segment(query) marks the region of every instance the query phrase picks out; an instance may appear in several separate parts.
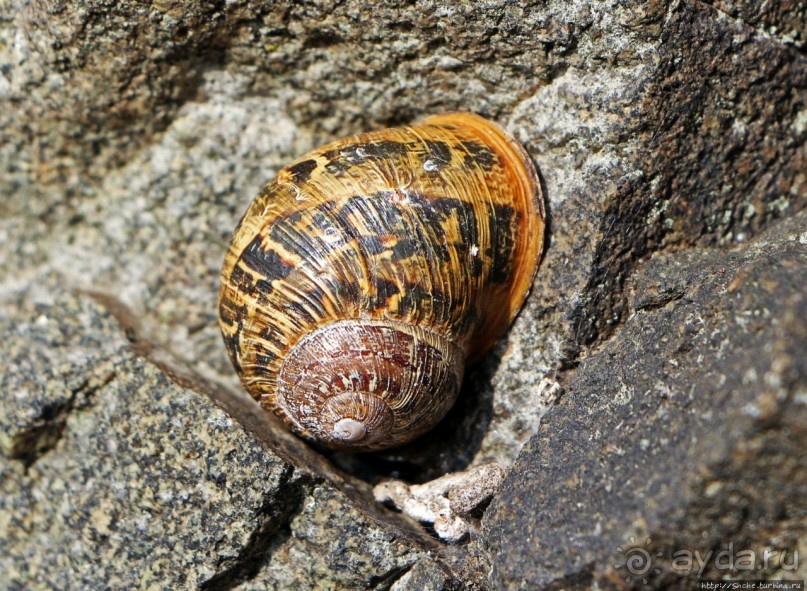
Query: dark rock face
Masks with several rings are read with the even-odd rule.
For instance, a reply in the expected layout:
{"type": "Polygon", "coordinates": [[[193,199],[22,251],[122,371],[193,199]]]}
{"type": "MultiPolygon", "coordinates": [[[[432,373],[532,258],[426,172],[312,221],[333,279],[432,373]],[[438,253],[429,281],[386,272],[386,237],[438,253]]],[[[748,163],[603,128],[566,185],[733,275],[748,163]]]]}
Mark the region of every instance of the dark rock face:
{"type": "MultiPolygon", "coordinates": [[[[800,2],[590,2],[385,2],[369,11],[360,3],[300,2],[0,2],[0,558],[0,581],[7,587],[249,589],[543,589],[645,585],[687,589],[697,577],[675,551],[792,550],[804,535],[805,268],[807,180],[807,14],[800,2]],[[360,456],[324,455],[283,432],[245,397],[228,363],[216,322],[217,276],[227,242],[249,200],[280,166],[326,140],[453,110],[474,111],[498,121],[523,142],[541,171],[550,219],[546,254],[526,307],[495,354],[468,374],[459,404],[434,432],[401,450],[360,456]],[[388,475],[417,483],[494,461],[514,469],[465,543],[446,547],[414,522],[375,504],[369,485],[388,475]],[[639,578],[625,569],[631,539],[654,557],[653,568],[639,578]]],[[[788,560],[770,563],[755,575],[806,578],[788,560]]],[[[708,562],[701,576],[751,575],[708,562]]]]}
{"type": "Polygon", "coordinates": [[[807,377],[807,250],[806,216],[800,215],[747,247],[731,253],[696,250],[652,259],[635,274],[629,287],[630,317],[615,337],[583,361],[572,375],[561,403],[546,414],[537,435],[525,447],[485,518],[485,536],[495,560],[491,581],[493,589],[552,587],[587,588],[634,575],[634,583],[648,577],[656,584],[691,589],[698,577],[699,567],[686,566],[686,552],[717,553],[732,543],[735,553],[750,549],[760,566],[765,549],[775,549],[785,562],[771,561],[766,570],[719,569],[723,563],[711,561],[700,574],[705,578],[797,575],[789,569],[805,532],[807,411],[804,394],[807,377]],[[632,539],[652,555],[652,565],[646,573],[630,573],[623,565],[632,539]]]}

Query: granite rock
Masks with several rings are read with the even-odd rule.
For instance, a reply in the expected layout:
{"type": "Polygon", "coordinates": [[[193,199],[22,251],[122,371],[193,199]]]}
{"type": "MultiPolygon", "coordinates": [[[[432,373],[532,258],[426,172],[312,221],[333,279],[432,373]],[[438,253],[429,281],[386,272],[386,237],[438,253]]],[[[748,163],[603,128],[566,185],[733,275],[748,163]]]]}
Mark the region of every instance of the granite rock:
{"type": "Polygon", "coordinates": [[[451,591],[463,588],[461,584],[454,579],[441,568],[431,560],[425,559],[415,564],[409,571],[397,580],[389,591],[451,591]]]}
{"type": "Polygon", "coordinates": [[[266,424],[266,417],[239,411],[240,399],[222,394],[207,395],[202,378],[165,369],[162,363],[130,343],[125,326],[91,296],[64,295],[25,318],[22,314],[1,323],[0,424],[3,428],[0,461],[0,587],[4,589],[67,588],[224,589],[245,582],[244,588],[323,589],[355,588],[365,581],[383,581],[407,570],[424,554],[429,542],[391,522],[357,506],[357,499],[371,492],[345,489],[330,469],[306,463],[307,450],[289,436],[287,445],[274,436],[278,427],[266,424]],[[311,556],[321,560],[312,566],[311,556]]]}
{"type": "MultiPolygon", "coordinates": [[[[551,585],[566,572],[571,549],[544,568],[513,556],[532,522],[472,535],[464,545],[442,547],[416,523],[373,504],[370,485],[388,477],[420,485],[446,474],[494,462],[507,466],[530,464],[548,427],[533,438],[548,410],[557,429],[585,382],[614,371],[591,361],[608,347],[627,368],[632,340],[619,337],[640,316],[684,304],[697,264],[730,268],[741,247],[803,209],[807,200],[807,60],[804,49],[807,16],[798,2],[579,0],[458,2],[393,0],[368,10],[359,3],[230,0],[212,3],[0,0],[0,320],[4,333],[0,433],[4,495],[3,580],[45,586],[31,570],[45,564],[75,589],[104,578],[93,551],[117,552],[146,529],[158,575],[186,588],[306,588],[314,582],[334,588],[487,588],[516,575],[551,585]],[[308,448],[271,425],[241,390],[224,353],[216,323],[217,276],[230,233],[253,195],[284,163],[326,140],[452,110],[474,111],[498,121],[523,142],[540,169],[549,213],[547,250],[530,298],[509,334],[487,361],[469,371],[459,403],[437,430],[400,451],[352,456],[308,448]],[[171,433],[168,399],[195,400],[185,419],[187,432],[206,434],[211,474],[226,474],[230,507],[215,494],[188,509],[187,519],[207,518],[214,528],[204,540],[185,537],[169,511],[150,525],[121,521],[125,532],[94,545],[58,520],[66,515],[87,524],[94,503],[115,514],[149,512],[148,505],[110,494],[111,481],[142,491],[172,467],[166,462],[143,463],[139,448],[100,412],[115,399],[152,430],[150,444],[161,450],[158,432],[171,433]],[[231,432],[244,450],[262,450],[246,464],[268,478],[262,493],[245,475],[240,455],[221,453],[231,432]],[[222,407],[233,422],[218,436],[204,418],[222,407]],[[638,282],[656,264],[666,279],[651,290],[638,282]],[[340,519],[329,524],[310,507],[345,507],[340,519]],[[103,456],[105,437],[119,444],[119,464],[103,456]],[[75,491],[76,505],[51,500],[62,490],[75,491]],[[199,557],[163,551],[195,544],[199,557]],[[53,525],[53,541],[41,537],[53,525]]],[[[532,498],[506,487],[493,505],[490,523],[534,506],[532,498]]],[[[773,359],[764,333],[745,347],[749,359],[773,359]]],[[[723,477],[729,488],[751,486],[731,469],[723,477]]],[[[713,322],[729,328],[731,308],[725,303],[713,322]]],[[[754,382],[739,383],[738,397],[757,395],[754,382]]],[[[733,438],[726,423],[714,424],[715,437],[733,438]]],[[[591,579],[603,582],[599,567],[590,567],[591,579]]],[[[684,353],[665,349],[670,364],[684,353]]],[[[645,347],[655,346],[655,332],[649,330],[645,347]]],[[[197,491],[184,475],[181,487],[197,491]]],[[[110,575],[106,585],[125,587],[110,575]]]]}
{"type": "Polygon", "coordinates": [[[807,511],[807,450],[807,292],[807,216],[802,214],[748,245],[730,252],[695,250],[653,258],[631,278],[630,317],[615,337],[583,360],[572,376],[561,403],[546,414],[537,434],[523,450],[484,519],[485,539],[495,560],[489,582],[494,589],[579,589],[641,586],[649,579],[656,588],[690,589],[698,578],[802,578],[804,571],[796,572],[803,549],[807,511]],[[733,564],[737,554],[751,551],[754,557],[753,571],[733,564]],[[687,563],[685,553],[707,555],[714,553],[702,570],[694,559],[687,563]],[[633,568],[628,560],[637,552],[646,552],[647,562],[633,568]],[[715,558],[731,544],[731,569],[715,558]],[[765,550],[777,552],[778,558],[763,562],[765,550]]]}

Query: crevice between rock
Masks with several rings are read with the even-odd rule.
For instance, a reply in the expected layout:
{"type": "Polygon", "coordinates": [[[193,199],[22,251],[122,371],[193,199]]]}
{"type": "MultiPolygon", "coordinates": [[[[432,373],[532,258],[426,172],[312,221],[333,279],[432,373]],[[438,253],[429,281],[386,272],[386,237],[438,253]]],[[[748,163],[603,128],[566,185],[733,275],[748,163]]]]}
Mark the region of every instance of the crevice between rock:
{"type": "Polygon", "coordinates": [[[23,431],[13,439],[10,449],[9,457],[21,461],[26,472],[40,459],[56,447],[63,436],[68,418],[74,411],[90,403],[93,396],[111,382],[116,376],[114,365],[110,362],[99,366],[97,373],[88,378],[76,387],[71,388],[71,395],[67,400],[56,402],[44,408],[35,425],[23,431]]]}
{"type": "MultiPolygon", "coordinates": [[[[355,509],[367,519],[386,528],[425,554],[429,553],[450,572],[457,556],[441,556],[442,545],[406,516],[388,511],[376,505],[369,486],[364,482],[339,470],[324,457],[290,432],[275,418],[254,403],[220,385],[214,385],[188,368],[168,351],[156,346],[143,338],[138,321],[130,310],[115,297],[105,293],[82,291],[101,305],[117,319],[135,352],[157,366],[178,385],[207,396],[254,437],[264,443],[289,466],[277,487],[284,488],[283,505],[277,506],[277,495],[266,497],[265,503],[258,512],[261,518],[248,542],[235,562],[203,584],[203,589],[217,591],[233,589],[255,577],[270,560],[273,553],[290,535],[290,524],[293,518],[300,513],[304,502],[316,485],[326,483],[353,500],[355,509]]],[[[376,575],[381,590],[389,579],[386,574],[376,575]]]]}
{"type": "Polygon", "coordinates": [[[258,512],[259,522],[238,557],[234,559],[233,563],[202,584],[199,588],[205,591],[229,591],[254,578],[259,574],[263,566],[269,562],[275,550],[291,536],[290,522],[301,511],[303,504],[318,480],[304,473],[299,473],[290,465],[277,486],[284,489],[283,504],[278,504],[275,494],[267,496],[258,512]]]}

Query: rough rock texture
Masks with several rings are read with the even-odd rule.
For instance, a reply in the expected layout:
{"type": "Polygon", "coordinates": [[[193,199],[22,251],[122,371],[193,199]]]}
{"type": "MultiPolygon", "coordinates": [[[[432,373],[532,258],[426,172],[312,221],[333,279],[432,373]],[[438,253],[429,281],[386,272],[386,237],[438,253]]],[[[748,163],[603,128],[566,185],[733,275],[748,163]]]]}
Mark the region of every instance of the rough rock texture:
{"type": "Polygon", "coordinates": [[[558,584],[565,588],[586,588],[633,575],[636,584],[649,577],[656,584],[692,589],[699,570],[675,566],[674,552],[722,550],[732,541],[737,551],[752,550],[761,558],[766,548],[788,555],[782,569],[773,559],[765,570],[722,569],[713,560],[702,573],[705,578],[799,576],[789,570],[796,552],[802,555],[807,523],[807,267],[807,217],[801,214],[758,241],[730,254],[696,250],[654,258],[636,272],[630,284],[630,317],[616,336],[581,363],[570,380],[561,404],[545,417],[536,436],[526,445],[484,519],[486,538],[495,557],[491,582],[494,589],[533,589],[558,584]],[[631,538],[653,556],[648,573],[625,571],[631,538]]]}
{"type": "Polygon", "coordinates": [[[460,473],[450,473],[424,484],[410,486],[406,482],[398,480],[386,480],[374,487],[373,492],[376,501],[389,504],[418,521],[430,524],[440,539],[450,542],[460,542],[472,531],[478,530],[478,517],[479,509],[488,504],[497,491],[505,475],[504,469],[496,463],[476,466],[460,473]]]}
{"type": "MultiPolygon", "coordinates": [[[[130,344],[117,320],[90,297],[63,296],[27,317],[21,315],[1,324],[3,369],[0,384],[5,395],[0,406],[3,458],[0,462],[0,567],[3,588],[27,589],[33,586],[64,588],[228,588],[243,579],[278,588],[315,589],[317,579],[351,589],[368,580],[383,580],[410,567],[429,545],[388,522],[380,527],[372,506],[362,512],[349,499],[339,478],[323,466],[307,465],[304,447],[263,441],[259,427],[251,432],[232,418],[237,414],[247,423],[250,415],[235,411],[236,401],[219,401],[229,414],[204,394],[189,388],[185,379],[166,372],[130,344]],[[254,580],[269,551],[276,559],[254,580]],[[294,559],[306,561],[305,570],[287,568],[294,559]]],[[[363,493],[351,490],[353,500],[363,493]]]]}
{"type": "Polygon", "coordinates": [[[160,588],[491,589],[624,584],[624,536],[652,540],[652,551],[664,555],[651,584],[687,586],[694,576],[670,565],[670,552],[688,545],[792,548],[803,532],[804,342],[803,307],[805,220],[797,214],[807,203],[807,10],[796,0],[759,3],[685,1],[386,2],[368,11],[361,2],[75,2],[0,0],[0,538],[0,588],[156,587],[160,588]],[[319,453],[277,430],[242,394],[224,353],[215,321],[217,275],[229,235],[250,199],[283,163],[325,140],[451,110],[472,110],[501,122],[525,144],[541,170],[550,218],[547,248],[532,295],[510,334],[489,360],[469,372],[460,402],[435,432],[399,451],[358,456],[319,453]],[[468,543],[442,547],[418,525],[374,504],[369,486],[388,476],[418,483],[490,461],[508,465],[516,466],[468,543]]]}

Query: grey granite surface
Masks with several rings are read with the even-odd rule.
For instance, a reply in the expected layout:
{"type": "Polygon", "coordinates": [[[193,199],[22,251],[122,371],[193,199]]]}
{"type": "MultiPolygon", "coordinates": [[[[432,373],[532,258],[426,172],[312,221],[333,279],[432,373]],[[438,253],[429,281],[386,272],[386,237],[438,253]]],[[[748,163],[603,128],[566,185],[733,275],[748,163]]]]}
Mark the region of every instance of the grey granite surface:
{"type": "MultiPolygon", "coordinates": [[[[804,533],[804,285],[807,185],[807,14],[799,0],[759,3],[684,1],[387,2],[369,10],[360,2],[88,2],[0,0],[0,588],[375,589],[546,589],[644,585],[618,568],[630,537],[665,555],[698,539],[698,548],[803,549],[804,533]],[[474,111],[497,121],[522,141],[540,169],[549,216],[546,253],[525,309],[490,358],[468,372],[460,402],[436,431],[400,450],[356,456],[326,453],[299,442],[262,414],[240,388],[224,352],[216,321],[217,274],[232,230],[252,197],[283,164],[327,140],[454,110],[474,111]],[[445,545],[425,526],[376,503],[370,486],[388,477],[418,484],[493,461],[510,471],[504,484],[462,543],[445,545]]],[[[688,588],[694,578],[665,559],[647,582],[657,588],[688,588]]]]}

